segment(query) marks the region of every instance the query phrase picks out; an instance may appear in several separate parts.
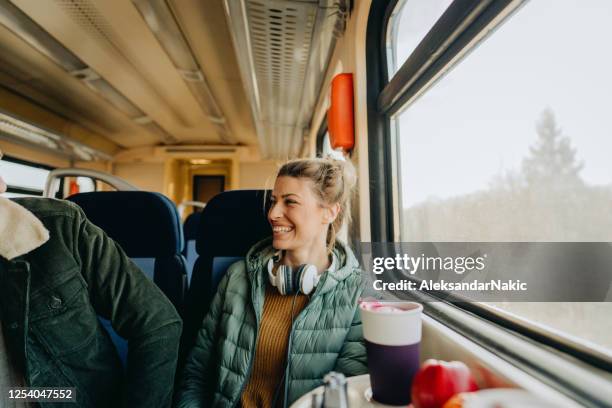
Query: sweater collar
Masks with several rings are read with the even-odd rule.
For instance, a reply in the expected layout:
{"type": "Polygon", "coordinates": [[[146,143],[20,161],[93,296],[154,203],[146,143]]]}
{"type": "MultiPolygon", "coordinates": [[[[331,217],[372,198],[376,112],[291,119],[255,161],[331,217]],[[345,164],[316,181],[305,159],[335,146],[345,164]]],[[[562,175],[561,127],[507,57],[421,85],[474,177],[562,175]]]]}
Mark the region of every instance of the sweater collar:
{"type": "Polygon", "coordinates": [[[30,252],[44,244],[49,238],[49,233],[40,220],[24,207],[4,197],[0,197],[0,256],[10,260],[30,252]]]}

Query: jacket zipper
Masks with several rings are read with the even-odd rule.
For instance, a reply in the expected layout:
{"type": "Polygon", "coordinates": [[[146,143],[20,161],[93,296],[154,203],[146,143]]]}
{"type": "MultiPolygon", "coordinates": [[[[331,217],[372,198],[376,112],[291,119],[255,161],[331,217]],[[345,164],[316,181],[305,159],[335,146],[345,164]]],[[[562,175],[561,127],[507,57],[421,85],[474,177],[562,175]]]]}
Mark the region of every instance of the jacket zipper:
{"type": "MultiPolygon", "coordinates": [[[[294,330],[296,325],[300,320],[304,316],[307,309],[312,303],[319,291],[319,287],[321,287],[327,277],[327,274],[326,277],[320,281],[308,302],[305,308],[297,315],[292,324],[290,333],[289,338],[292,343],[294,330]]],[[[292,344],[288,344],[289,353],[287,356],[287,364],[290,365],[291,356],[293,353],[292,344]]],[[[288,387],[290,370],[287,373],[287,377],[285,380],[288,387]]],[[[284,391],[282,397],[284,401],[284,391]]]]}
{"type": "MultiPolygon", "coordinates": [[[[258,338],[260,323],[260,318],[258,315],[254,304],[252,304],[254,314],[256,318],[255,343],[255,348],[251,357],[249,361],[249,367],[247,371],[247,375],[244,382],[242,383],[238,397],[233,406],[235,408],[237,407],[241,399],[242,394],[246,386],[250,376],[253,366],[254,359],[257,348],[258,338]]],[[[300,317],[311,303],[312,299],[314,299],[318,292],[319,286],[326,280],[324,279],[319,282],[313,294],[312,298],[310,298],[308,304],[296,318],[293,322],[291,329],[289,338],[292,338],[293,332],[296,324],[299,320],[300,317]]],[[[288,362],[292,355],[288,355],[288,362]]],[[[288,347],[292,346],[289,343],[288,347]]],[[[288,378],[285,380],[288,382],[288,378]]]]}
{"type": "Polygon", "coordinates": [[[30,374],[27,363],[28,359],[28,355],[27,338],[29,331],[29,319],[30,295],[31,275],[30,264],[26,261],[22,261],[23,265],[26,275],[26,287],[24,295],[25,300],[24,311],[24,320],[23,325],[24,335],[23,356],[24,354],[24,368],[26,381],[30,384],[30,374]]]}

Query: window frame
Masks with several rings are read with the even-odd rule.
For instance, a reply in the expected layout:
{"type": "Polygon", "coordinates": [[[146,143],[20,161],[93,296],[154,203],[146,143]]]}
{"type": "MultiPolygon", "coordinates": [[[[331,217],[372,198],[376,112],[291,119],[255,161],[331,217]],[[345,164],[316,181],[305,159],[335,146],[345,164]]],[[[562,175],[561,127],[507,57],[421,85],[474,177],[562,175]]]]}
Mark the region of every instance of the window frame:
{"type": "MultiPolygon", "coordinates": [[[[377,102],[377,110],[392,116],[409,106],[414,99],[431,85],[443,74],[454,66],[456,62],[471,50],[495,28],[500,21],[520,7],[526,0],[455,0],[442,15],[394,75],[381,90],[377,102]],[[493,22],[493,28],[489,29],[493,22]]],[[[386,41],[388,21],[387,19],[381,41],[386,41]]]]}
{"type": "Polygon", "coordinates": [[[323,151],[323,143],[325,134],[328,130],[328,122],[327,115],[325,115],[319,126],[319,128],[316,135],[316,146],[315,153],[316,157],[322,157],[323,151]]]}
{"type": "MultiPolygon", "coordinates": [[[[43,164],[22,159],[12,156],[8,155],[4,155],[1,160],[30,167],[42,169],[50,171],[55,169],[55,167],[43,164]]],[[[7,192],[10,193],[22,194],[33,195],[42,197],[45,190],[39,190],[31,188],[22,187],[10,185],[7,182],[7,192]]]]}
{"type": "MultiPolygon", "coordinates": [[[[392,0],[388,2],[373,2],[369,13],[366,40],[367,96],[370,189],[370,219],[373,242],[388,242],[399,241],[399,199],[396,191],[397,157],[394,151],[394,135],[391,128],[392,117],[405,109],[476,46],[507,17],[522,6],[528,0],[454,0],[398,70],[392,78],[388,78],[387,53],[387,34],[391,17],[399,0],[392,0]]],[[[549,383],[563,393],[584,404],[597,406],[603,402],[595,395],[598,390],[588,389],[585,383],[575,378],[568,372],[554,372],[540,357],[531,362],[529,356],[519,355],[489,332],[476,332],[470,328],[469,318],[476,317],[495,327],[503,328],[517,340],[554,348],[550,353],[573,361],[577,359],[593,370],[594,375],[600,375],[598,370],[612,372],[612,357],[564,337],[556,335],[535,324],[519,321],[504,313],[474,302],[461,302],[438,299],[439,303],[431,302],[431,295],[423,295],[424,311],[437,320],[529,372],[537,371],[537,377],[547,379],[549,383]],[[450,306],[466,316],[458,318],[449,315],[444,310],[450,306]]]]}
{"type": "Polygon", "coordinates": [[[393,242],[395,235],[393,200],[391,182],[393,176],[391,140],[390,135],[390,121],[387,113],[378,109],[378,100],[379,96],[389,81],[388,77],[386,37],[388,22],[399,0],[391,0],[387,3],[383,2],[373,2],[369,13],[366,37],[367,112],[368,122],[368,163],[369,169],[371,242],[393,242]]]}

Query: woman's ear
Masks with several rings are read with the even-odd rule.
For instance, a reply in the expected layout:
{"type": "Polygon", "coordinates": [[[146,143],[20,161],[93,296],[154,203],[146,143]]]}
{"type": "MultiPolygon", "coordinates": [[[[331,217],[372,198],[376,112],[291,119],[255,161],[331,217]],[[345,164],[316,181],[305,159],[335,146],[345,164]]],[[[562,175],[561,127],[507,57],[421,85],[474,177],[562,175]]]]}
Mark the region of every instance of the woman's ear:
{"type": "Polygon", "coordinates": [[[338,215],[340,210],[340,203],[336,203],[326,207],[325,216],[324,222],[327,224],[330,224],[334,222],[338,215]]]}

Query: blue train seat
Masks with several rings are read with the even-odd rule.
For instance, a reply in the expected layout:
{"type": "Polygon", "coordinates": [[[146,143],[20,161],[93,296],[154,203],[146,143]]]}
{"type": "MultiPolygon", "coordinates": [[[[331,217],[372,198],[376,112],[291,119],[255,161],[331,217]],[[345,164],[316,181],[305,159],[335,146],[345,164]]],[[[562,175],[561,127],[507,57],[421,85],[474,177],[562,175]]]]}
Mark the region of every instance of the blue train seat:
{"type": "MultiPolygon", "coordinates": [[[[176,307],[182,313],[187,284],[186,263],[181,251],[184,245],[183,233],[176,207],[168,198],[159,193],[138,191],[114,191],[112,192],[93,192],[76,194],[67,198],[81,207],[90,221],[106,232],[108,236],[117,242],[125,252],[162,291],[176,307]]],[[[101,319],[102,324],[109,332],[124,363],[127,352],[127,344],[112,329],[109,322],[101,319]]]]}
{"type": "Polygon", "coordinates": [[[239,259],[243,259],[250,247],[256,243],[272,234],[271,228],[267,220],[266,190],[234,190],[221,193],[211,199],[202,211],[196,243],[196,249],[199,256],[194,267],[190,284],[185,301],[182,352],[183,357],[187,350],[190,350],[214,295],[218,284],[229,265],[239,259]]]}
{"type": "Polygon", "coordinates": [[[199,225],[201,217],[201,211],[195,211],[187,217],[183,225],[183,228],[185,243],[183,254],[186,260],[187,266],[187,274],[188,286],[190,283],[193,269],[198,255],[196,249],[196,244],[197,234],[199,230],[199,225]]]}

